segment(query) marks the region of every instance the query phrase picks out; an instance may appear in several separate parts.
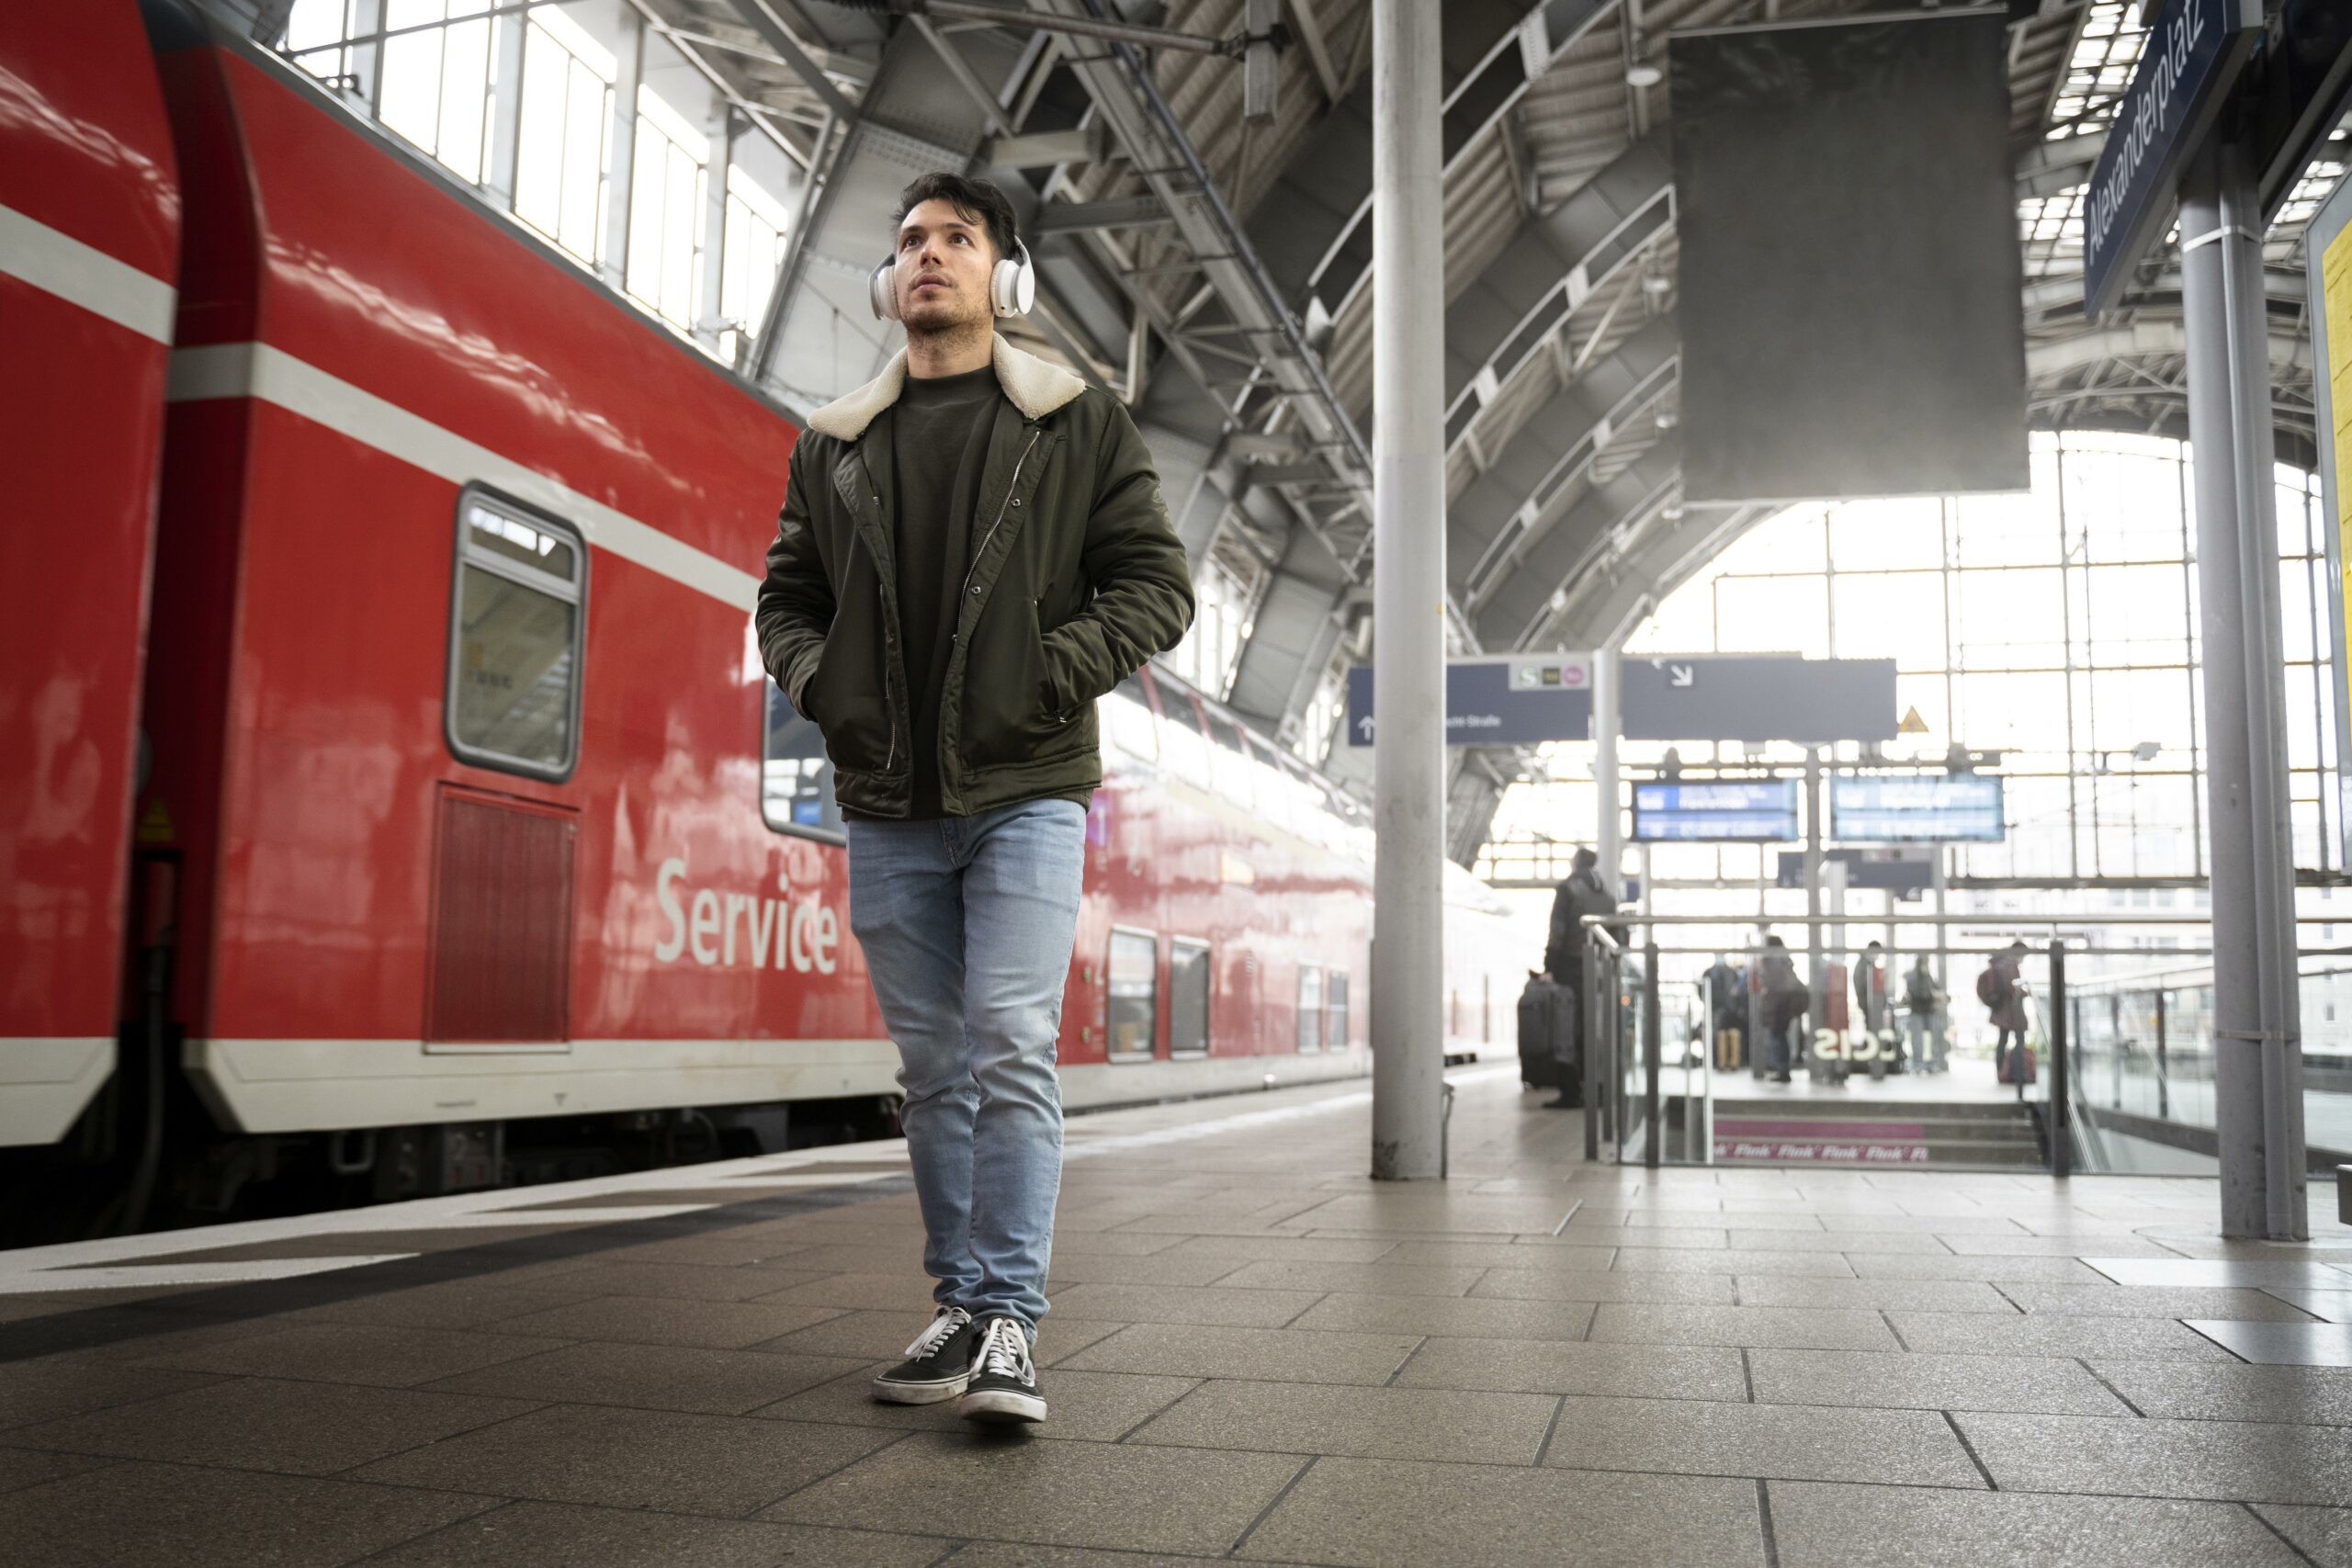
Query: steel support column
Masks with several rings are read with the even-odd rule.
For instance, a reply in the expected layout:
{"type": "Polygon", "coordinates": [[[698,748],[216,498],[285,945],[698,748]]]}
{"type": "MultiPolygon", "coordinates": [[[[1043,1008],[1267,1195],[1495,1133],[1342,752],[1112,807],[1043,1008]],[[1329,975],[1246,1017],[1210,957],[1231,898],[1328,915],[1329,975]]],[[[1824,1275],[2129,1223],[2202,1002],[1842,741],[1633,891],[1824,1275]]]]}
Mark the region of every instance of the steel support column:
{"type": "Polygon", "coordinates": [[[642,75],[647,28],[642,15],[626,7],[619,15],[621,35],[615,51],[617,62],[611,108],[610,163],[606,175],[605,227],[599,256],[598,274],[615,288],[626,288],[631,220],[639,89],[642,75]]]}
{"type": "Polygon", "coordinates": [[[1421,0],[1374,0],[1374,365],[1376,417],[1374,442],[1375,694],[1374,797],[1376,960],[1372,969],[1373,1112],[1372,1176],[1376,1179],[1421,1179],[1441,1176],[1443,1015],[1442,889],[1445,840],[1444,633],[1446,619],[1442,226],[1430,219],[1442,209],[1441,11],[1421,0]]]}
{"type": "Polygon", "coordinates": [[[1594,655],[1593,693],[1594,782],[1596,795],[1594,844],[1601,883],[1614,901],[1622,886],[1622,818],[1619,774],[1619,750],[1622,728],[1621,649],[1612,642],[1597,649],[1594,655]]]}
{"type": "Polygon", "coordinates": [[[2260,236],[2263,226],[2254,170],[2244,144],[2218,137],[2199,152],[2182,179],[2180,222],[2198,539],[2214,970],[2214,1068],[2223,1235],[2301,1240],[2308,1233],[2296,931],[2284,734],[2284,670],[2274,495],[2274,445],[2260,236]]]}

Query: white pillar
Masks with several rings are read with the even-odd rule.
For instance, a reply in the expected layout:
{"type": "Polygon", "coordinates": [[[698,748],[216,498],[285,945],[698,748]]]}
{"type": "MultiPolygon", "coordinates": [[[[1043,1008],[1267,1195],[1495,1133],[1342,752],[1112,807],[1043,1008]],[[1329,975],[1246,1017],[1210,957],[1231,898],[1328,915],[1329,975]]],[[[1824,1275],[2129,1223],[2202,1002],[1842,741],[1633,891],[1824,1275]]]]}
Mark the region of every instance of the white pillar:
{"type": "Polygon", "coordinates": [[[2212,1021],[2222,1229],[2226,1237],[2308,1238],[2297,944],[2284,737],[2284,658],[2280,619],[2272,420],[2259,202],[2250,159],[2243,144],[2215,141],[2195,156],[2182,180],[2180,214],[2199,565],[2214,974],[2212,1021]]]}
{"type": "Polygon", "coordinates": [[[1445,837],[1444,751],[1445,502],[1443,441],[1442,177],[1441,8],[1423,0],[1374,0],[1374,304],[1375,417],[1374,438],[1375,694],[1374,790],[1376,960],[1371,972],[1374,1072],[1372,1174],[1375,1179],[1426,1179],[1441,1175],[1442,1049],[1442,872],[1445,837]]]}
{"type": "Polygon", "coordinates": [[[523,91],[523,59],[526,47],[528,13],[517,10],[499,14],[493,21],[493,79],[492,84],[490,154],[483,179],[484,187],[503,209],[513,209],[516,192],[523,91]]]}
{"type": "Polygon", "coordinates": [[[617,63],[611,114],[610,164],[607,172],[605,224],[598,273],[614,288],[626,288],[632,199],[639,88],[641,80],[646,30],[642,15],[626,6],[621,12],[621,34],[615,51],[617,63]]]}
{"type": "Polygon", "coordinates": [[[1622,664],[1620,649],[1613,644],[1596,650],[1593,659],[1593,735],[1596,748],[1594,765],[1596,805],[1594,844],[1600,874],[1613,901],[1622,890],[1622,801],[1619,773],[1619,753],[1622,728],[1622,664]]]}
{"type": "Polygon", "coordinates": [[[707,125],[711,151],[706,173],[700,281],[695,334],[697,340],[715,349],[718,343],[723,307],[723,274],[726,245],[729,174],[731,164],[731,144],[737,122],[732,106],[721,100],[714,104],[707,125]]]}

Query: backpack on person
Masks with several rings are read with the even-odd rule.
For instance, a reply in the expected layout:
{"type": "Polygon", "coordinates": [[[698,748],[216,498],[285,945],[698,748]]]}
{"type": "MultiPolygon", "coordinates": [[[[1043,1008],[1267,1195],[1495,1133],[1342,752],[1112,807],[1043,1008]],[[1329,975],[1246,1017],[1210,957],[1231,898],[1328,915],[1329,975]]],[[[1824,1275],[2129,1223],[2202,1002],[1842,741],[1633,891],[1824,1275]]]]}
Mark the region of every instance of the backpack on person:
{"type": "Polygon", "coordinates": [[[1906,1000],[1911,1010],[1921,1012],[1932,1011],[1938,1004],[1938,991],[1932,976],[1915,970],[1909,973],[1906,981],[1906,1000]]]}
{"type": "Polygon", "coordinates": [[[1976,994],[1980,1002],[1989,1008],[2000,1008],[2009,1000],[2010,988],[2007,978],[1996,965],[1988,964],[1976,979],[1976,994]]]}

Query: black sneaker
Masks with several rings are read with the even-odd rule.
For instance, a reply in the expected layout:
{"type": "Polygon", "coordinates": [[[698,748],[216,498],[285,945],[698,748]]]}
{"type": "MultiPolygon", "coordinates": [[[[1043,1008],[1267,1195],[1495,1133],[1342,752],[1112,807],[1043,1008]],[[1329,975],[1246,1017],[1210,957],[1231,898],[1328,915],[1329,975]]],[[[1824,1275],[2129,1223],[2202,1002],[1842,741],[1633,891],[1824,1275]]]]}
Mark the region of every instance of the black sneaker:
{"type": "Polygon", "coordinates": [[[876,1400],[909,1404],[933,1404],[954,1398],[965,1392],[975,1360],[973,1350],[979,1332],[967,1313],[961,1307],[939,1306],[930,1325],[906,1348],[907,1360],[875,1378],[871,1388],[876,1400]]]}
{"type": "Polygon", "coordinates": [[[1029,1339],[1023,1324],[1011,1316],[991,1316],[979,1322],[978,1342],[971,1358],[970,1375],[957,1411],[966,1419],[988,1423],[1039,1423],[1046,1418],[1047,1405],[1038,1390],[1029,1339]]]}

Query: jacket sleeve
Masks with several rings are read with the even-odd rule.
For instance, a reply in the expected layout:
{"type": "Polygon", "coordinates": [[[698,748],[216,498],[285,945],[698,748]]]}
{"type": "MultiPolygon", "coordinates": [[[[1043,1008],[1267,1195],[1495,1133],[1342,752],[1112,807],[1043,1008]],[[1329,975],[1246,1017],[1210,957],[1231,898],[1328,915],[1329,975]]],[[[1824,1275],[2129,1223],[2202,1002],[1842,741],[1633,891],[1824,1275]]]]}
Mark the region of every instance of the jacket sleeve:
{"type": "Polygon", "coordinates": [[[765,576],[756,593],[754,622],[764,667],[797,709],[805,715],[804,691],[819,662],[836,610],[831,578],[820,557],[808,509],[802,457],[805,442],[794,446],[777,535],[765,555],[765,576]]]}
{"type": "Polygon", "coordinates": [[[1113,401],[1100,443],[1093,498],[1081,546],[1081,568],[1094,595],[1088,606],[1042,637],[1051,693],[1059,709],[1075,708],[1109,692],[1155,655],[1175,648],[1192,621],[1194,601],[1187,560],[1166,512],[1149,452],[1125,409],[1113,401]]]}

